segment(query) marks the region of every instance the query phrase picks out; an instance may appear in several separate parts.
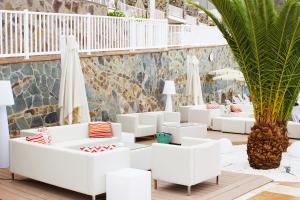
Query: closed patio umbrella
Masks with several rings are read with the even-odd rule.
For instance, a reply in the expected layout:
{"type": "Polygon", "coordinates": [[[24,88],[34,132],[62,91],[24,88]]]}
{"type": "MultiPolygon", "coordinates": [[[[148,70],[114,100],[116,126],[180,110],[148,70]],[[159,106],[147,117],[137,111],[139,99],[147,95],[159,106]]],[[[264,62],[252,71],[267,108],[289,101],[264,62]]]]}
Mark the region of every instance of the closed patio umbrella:
{"type": "Polygon", "coordinates": [[[77,123],[90,122],[90,118],[84,79],[81,66],[80,61],[78,50],[78,45],[76,41],[74,36],[68,36],[66,37],[62,37],[61,56],[61,78],[59,95],[60,125],[77,123]]]}
{"type": "Polygon", "coordinates": [[[188,56],[187,59],[187,74],[186,93],[188,95],[192,95],[194,98],[194,104],[197,105],[205,103],[203,101],[203,100],[201,84],[199,74],[199,62],[196,56],[188,56]]]}

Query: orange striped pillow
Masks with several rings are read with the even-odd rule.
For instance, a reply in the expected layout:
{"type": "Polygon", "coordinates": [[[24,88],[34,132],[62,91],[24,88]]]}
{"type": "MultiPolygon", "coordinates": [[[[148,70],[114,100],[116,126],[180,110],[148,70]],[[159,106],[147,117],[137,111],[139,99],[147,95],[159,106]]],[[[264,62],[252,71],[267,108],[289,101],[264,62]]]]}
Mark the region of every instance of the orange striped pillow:
{"type": "Polygon", "coordinates": [[[92,138],[109,138],[113,136],[112,131],[112,126],[110,122],[92,122],[94,123],[89,123],[89,137],[92,138]]]}
{"type": "Polygon", "coordinates": [[[26,137],[26,141],[38,143],[42,144],[46,144],[47,143],[43,134],[42,133],[32,136],[28,136],[26,137]]]}

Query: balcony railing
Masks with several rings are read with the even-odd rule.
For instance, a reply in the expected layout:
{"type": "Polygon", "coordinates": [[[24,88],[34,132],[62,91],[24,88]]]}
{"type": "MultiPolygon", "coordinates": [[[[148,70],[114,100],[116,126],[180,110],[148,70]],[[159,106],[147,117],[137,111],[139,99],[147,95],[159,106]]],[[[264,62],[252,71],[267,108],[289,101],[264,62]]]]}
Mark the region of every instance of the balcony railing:
{"type": "Polygon", "coordinates": [[[121,2],[119,2],[118,5],[118,9],[125,13],[126,16],[129,17],[135,17],[146,18],[147,16],[147,10],[139,8],[132,6],[129,5],[121,2]]]}
{"type": "Polygon", "coordinates": [[[227,44],[226,40],[224,38],[221,33],[216,27],[212,27],[205,25],[169,25],[169,30],[168,37],[169,39],[168,44],[170,47],[183,46],[188,46],[192,45],[199,46],[223,45],[227,44]]]}
{"type": "Polygon", "coordinates": [[[156,20],[112,17],[88,15],[65,14],[59,13],[47,13],[23,11],[12,11],[0,10],[0,22],[2,22],[0,28],[0,57],[24,57],[29,58],[29,56],[59,54],[60,52],[60,39],[62,35],[74,35],[78,43],[80,52],[89,53],[99,51],[128,50],[150,48],[163,48],[167,47],[168,35],[168,28],[167,20],[156,20]]]}
{"type": "Polygon", "coordinates": [[[189,15],[186,15],[185,18],[187,24],[192,25],[196,25],[197,23],[197,18],[189,15]]]}
{"type": "Polygon", "coordinates": [[[169,4],[168,8],[169,10],[169,15],[175,17],[182,19],[184,18],[184,14],[182,13],[184,13],[183,9],[169,4]]]}
{"type": "Polygon", "coordinates": [[[162,10],[155,9],[155,19],[165,19],[165,12],[161,11],[162,10]]]}

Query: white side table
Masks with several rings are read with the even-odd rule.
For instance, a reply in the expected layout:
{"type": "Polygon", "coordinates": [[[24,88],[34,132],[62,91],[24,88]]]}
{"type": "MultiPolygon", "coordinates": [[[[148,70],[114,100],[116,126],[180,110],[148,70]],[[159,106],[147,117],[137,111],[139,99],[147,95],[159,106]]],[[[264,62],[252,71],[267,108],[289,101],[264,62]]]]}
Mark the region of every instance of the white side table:
{"type": "Polygon", "coordinates": [[[108,173],[106,177],[106,199],[109,200],[151,200],[151,172],[143,170],[129,168],[124,169],[108,173]]]}
{"type": "Polygon", "coordinates": [[[179,125],[173,125],[175,126],[169,125],[171,126],[164,125],[162,129],[164,130],[162,131],[168,133],[172,134],[172,140],[171,142],[175,144],[181,144],[182,137],[188,137],[201,138],[205,138],[207,135],[207,126],[206,124],[194,123],[182,123],[179,125]]]}

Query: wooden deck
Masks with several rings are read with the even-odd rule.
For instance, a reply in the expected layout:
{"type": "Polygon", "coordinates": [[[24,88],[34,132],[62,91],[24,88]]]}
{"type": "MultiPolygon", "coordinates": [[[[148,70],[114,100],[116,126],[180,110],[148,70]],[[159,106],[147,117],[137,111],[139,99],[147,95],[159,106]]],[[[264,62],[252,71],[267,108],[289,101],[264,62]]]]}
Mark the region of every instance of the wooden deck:
{"type": "MultiPolygon", "coordinates": [[[[223,172],[221,176],[219,185],[215,185],[215,179],[207,181],[192,187],[192,196],[186,196],[186,187],[178,185],[161,182],[158,185],[158,190],[152,189],[152,200],[230,200],[252,191],[272,181],[266,177],[227,172],[223,172]]],[[[0,200],[35,200],[39,199],[46,200],[88,200],[92,197],[75,192],[57,187],[47,184],[17,176],[17,181],[11,181],[8,170],[0,169],[0,200]]],[[[208,138],[214,139],[227,138],[231,140],[235,144],[246,144],[248,135],[223,133],[214,131],[208,131],[208,138]]],[[[147,138],[139,139],[138,142],[148,144],[155,142],[154,137],[149,137],[147,138]]],[[[105,195],[100,195],[96,198],[99,200],[106,200],[105,195]]]]}
{"type": "MultiPolygon", "coordinates": [[[[204,182],[192,187],[192,195],[187,197],[186,188],[187,187],[163,182],[158,182],[158,190],[152,189],[152,199],[155,200],[228,200],[236,198],[246,193],[272,181],[266,177],[227,172],[223,172],[220,178],[219,186],[215,184],[215,179],[204,182]]],[[[9,180],[10,177],[8,170],[0,170],[0,200],[51,200],[88,200],[92,198],[89,196],[47,184],[17,176],[15,181],[9,180]],[[2,180],[7,178],[8,180],[2,180]]],[[[96,200],[106,200],[105,195],[98,195],[96,200]]]]}

